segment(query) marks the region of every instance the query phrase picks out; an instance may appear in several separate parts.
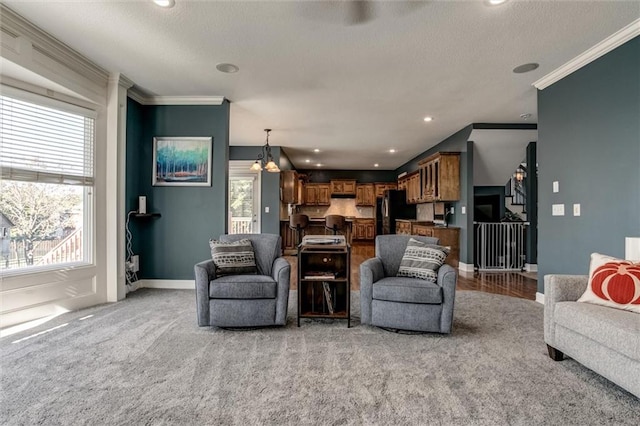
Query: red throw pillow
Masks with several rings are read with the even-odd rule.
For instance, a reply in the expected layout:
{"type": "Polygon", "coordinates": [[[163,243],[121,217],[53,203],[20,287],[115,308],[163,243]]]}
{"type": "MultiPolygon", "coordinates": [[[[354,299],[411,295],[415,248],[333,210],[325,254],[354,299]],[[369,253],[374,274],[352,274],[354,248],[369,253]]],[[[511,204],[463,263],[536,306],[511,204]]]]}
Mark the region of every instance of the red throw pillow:
{"type": "Polygon", "coordinates": [[[640,263],[635,263],[596,253],[592,253],[591,258],[588,287],[585,292],[577,302],[587,302],[630,311],[640,314],[640,263]]]}

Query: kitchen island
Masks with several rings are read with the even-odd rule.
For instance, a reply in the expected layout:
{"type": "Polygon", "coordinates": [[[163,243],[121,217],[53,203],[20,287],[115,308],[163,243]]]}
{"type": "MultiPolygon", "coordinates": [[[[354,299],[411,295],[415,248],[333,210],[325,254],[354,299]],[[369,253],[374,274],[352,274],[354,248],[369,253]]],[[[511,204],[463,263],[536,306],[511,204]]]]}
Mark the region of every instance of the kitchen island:
{"type": "MultiPolygon", "coordinates": [[[[296,231],[289,227],[289,218],[281,218],[280,223],[280,232],[282,239],[283,250],[285,255],[297,254],[296,240],[297,241],[296,231]]],[[[309,217],[309,224],[302,235],[328,235],[333,233],[325,228],[325,217],[309,217]]],[[[353,228],[353,224],[357,219],[354,217],[346,217],[346,231],[344,234],[348,244],[352,244],[353,228]]]]}

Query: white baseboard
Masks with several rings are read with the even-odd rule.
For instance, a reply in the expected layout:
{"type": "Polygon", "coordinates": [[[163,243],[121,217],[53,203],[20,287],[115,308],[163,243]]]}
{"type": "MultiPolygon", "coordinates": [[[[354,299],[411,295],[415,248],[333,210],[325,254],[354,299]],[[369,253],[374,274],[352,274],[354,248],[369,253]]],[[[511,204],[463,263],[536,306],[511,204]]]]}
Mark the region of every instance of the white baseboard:
{"type": "Polygon", "coordinates": [[[525,271],[528,272],[538,272],[538,269],[537,264],[531,264],[525,263],[525,271]]]}
{"type": "Polygon", "coordinates": [[[544,294],[542,293],[536,292],[536,302],[540,303],[544,305],[544,294]]]}
{"type": "Polygon", "coordinates": [[[468,264],[461,262],[459,262],[459,270],[463,272],[474,272],[475,269],[473,264],[468,264]]]}
{"type": "Polygon", "coordinates": [[[170,280],[148,279],[144,279],[137,282],[138,284],[137,288],[142,288],[169,289],[176,289],[195,290],[195,280],[170,280]]]}

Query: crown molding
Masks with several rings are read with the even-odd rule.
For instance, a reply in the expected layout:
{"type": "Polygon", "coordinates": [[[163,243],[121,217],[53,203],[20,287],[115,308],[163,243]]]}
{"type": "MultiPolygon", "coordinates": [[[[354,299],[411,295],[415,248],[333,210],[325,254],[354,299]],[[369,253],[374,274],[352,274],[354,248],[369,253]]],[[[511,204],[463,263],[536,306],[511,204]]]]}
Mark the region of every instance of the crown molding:
{"type": "Polygon", "coordinates": [[[113,84],[117,84],[128,90],[129,89],[134,86],[134,85],[133,81],[128,78],[124,75],[119,73],[112,73],[109,77],[109,83],[113,84]]]}
{"type": "Polygon", "coordinates": [[[33,49],[76,72],[91,81],[106,85],[109,77],[109,72],[89,60],[74,50],[51,35],[40,29],[25,19],[3,4],[0,4],[0,27],[9,34],[17,37],[25,37],[31,42],[33,49]]]}
{"type": "Polygon", "coordinates": [[[148,99],[147,105],[221,105],[224,101],[224,96],[153,96],[148,99]]]}
{"type": "Polygon", "coordinates": [[[533,86],[539,90],[543,90],[558,81],[625,43],[640,34],[640,19],[637,19],[628,25],[602,41],[567,63],[533,83],[533,86]]]}
{"type": "Polygon", "coordinates": [[[128,97],[143,105],[221,105],[225,100],[224,96],[161,96],[147,95],[135,86],[128,89],[128,97]]]}
{"type": "Polygon", "coordinates": [[[129,87],[127,92],[127,96],[140,104],[145,105],[146,105],[146,101],[148,97],[147,95],[140,91],[138,87],[134,85],[135,86],[129,87]]]}

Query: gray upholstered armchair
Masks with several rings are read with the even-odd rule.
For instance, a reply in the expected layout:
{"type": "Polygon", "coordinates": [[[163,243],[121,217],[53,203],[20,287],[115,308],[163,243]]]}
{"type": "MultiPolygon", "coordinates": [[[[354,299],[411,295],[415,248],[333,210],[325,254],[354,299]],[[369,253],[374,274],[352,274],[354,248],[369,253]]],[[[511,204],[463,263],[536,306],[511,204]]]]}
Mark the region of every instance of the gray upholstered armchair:
{"type": "Polygon", "coordinates": [[[290,283],[290,264],[281,255],[281,237],[273,234],[236,234],[220,236],[220,241],[231,242],[249,238],[253,245],[258,275],[228,275],[217,278],[215,265],[211,259],[194,265],[198,326],[237,327],[248,327],[278,325],[286,325],[286,320],[290,283]]]}
{"type": "Polygon", "coordinates": [[[364,261],[360,267],[361,323],[397,329],[443,333],[450,333],[452,325],[457,277],[455,269],[446,263],[438,269],[437,284],[419,279],[396,276],[409,239],[413,238],[428,244],[438,244],[437,238],[403,235],[379,235],[375,241],[375,257],[364,261]]]}

